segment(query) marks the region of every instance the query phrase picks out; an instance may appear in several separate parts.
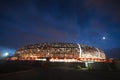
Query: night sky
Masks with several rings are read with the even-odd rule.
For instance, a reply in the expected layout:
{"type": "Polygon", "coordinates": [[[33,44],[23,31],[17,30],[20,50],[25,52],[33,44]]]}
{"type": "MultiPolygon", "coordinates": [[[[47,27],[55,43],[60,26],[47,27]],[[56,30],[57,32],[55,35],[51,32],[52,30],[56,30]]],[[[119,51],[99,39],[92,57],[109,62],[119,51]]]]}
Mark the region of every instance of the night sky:
{"type": "Polygon", "coordinates": [[[120,0],[0,0],[0,55],[5,54],[3,53],[8,52],[10,56],[13,55],[15,50],[21,47],[29,44],[33,44],[43,42],[66,42],[79,43],[97,47],[105,52],[108,58],[112,57],[115,58],[120,58],[120,0]]]}

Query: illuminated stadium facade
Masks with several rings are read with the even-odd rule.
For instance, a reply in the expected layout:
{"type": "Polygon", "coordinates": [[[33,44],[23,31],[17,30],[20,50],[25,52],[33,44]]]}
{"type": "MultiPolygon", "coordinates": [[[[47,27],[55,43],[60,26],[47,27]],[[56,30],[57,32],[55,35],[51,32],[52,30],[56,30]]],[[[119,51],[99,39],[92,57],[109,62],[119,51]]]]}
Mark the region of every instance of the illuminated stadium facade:
{"type": "Polygon", "coordinates": [[[93,47],[85,45],[74,43],[39,43],[41,44],[37,44],[25,46],[21,48],[16,51],[14,57],[10,58],[14,60],[16,59],[19,60],[39,60],[43,61],[58,62],[80,62],[89,61],[100,62],[104,62],[106,59],[106,57],[103,51],[95,47],[93,47]]]}

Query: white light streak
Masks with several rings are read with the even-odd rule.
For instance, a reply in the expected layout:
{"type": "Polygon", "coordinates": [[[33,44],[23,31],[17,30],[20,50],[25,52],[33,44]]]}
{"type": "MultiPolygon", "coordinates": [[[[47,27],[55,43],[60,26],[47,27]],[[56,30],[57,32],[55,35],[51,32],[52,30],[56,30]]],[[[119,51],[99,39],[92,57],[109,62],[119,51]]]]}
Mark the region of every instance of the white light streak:
{"type": "Polygon", "coordinates": [[[81,58],[81,54],[82,52],[80,44],[78,44],[79,50],[80,50],[79,53],[79,58],[81,58]]]}

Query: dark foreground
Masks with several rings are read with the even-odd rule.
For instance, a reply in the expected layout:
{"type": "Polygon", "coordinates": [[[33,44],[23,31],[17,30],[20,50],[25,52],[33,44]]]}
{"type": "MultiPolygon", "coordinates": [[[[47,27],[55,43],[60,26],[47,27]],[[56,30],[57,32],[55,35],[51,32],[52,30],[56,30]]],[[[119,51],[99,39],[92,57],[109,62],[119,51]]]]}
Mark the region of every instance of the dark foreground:
{"type": "Polygon", "coordinates": [[[37,67],[38,68],[34,68],[29,70],[16,72],[10,73],[8,73],[0,75],[0,80],[120,80],[120,72],[118,71],[82,71],[74,69],[65,69],[61,68],[63,69],[59,68],[60,69],[56,68],[48,68],[46,69],[45,67],[45,69],[37,67]]]}
{"type": "MultiPolygon", "coordinates": [[[[118,69],[113,65],[115,64],[102,63],[98,63],[90,64],[91,66],[87,69],[89,70],[84,69],[85,67],[84,63],[52,63],[48,62],[32,61],[2,61],[1,59],[0,64],[0,80],[120,80],[120,70],[116,70],[118,69]]],[[[119,66],[118,67],[119,69],[119,66]]]]}

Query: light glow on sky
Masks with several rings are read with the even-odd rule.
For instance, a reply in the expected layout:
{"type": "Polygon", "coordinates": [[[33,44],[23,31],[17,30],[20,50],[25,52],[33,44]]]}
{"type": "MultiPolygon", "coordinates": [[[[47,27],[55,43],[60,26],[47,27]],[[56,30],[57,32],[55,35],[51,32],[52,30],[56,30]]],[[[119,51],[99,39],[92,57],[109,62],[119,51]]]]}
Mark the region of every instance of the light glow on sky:
{"type": "Polygon", "coordinates": [[[107,39],[105,38],[107,37],[102,37],[103,40],[107,39]]]}
{"type": "Polygon", "coordinates": [[[5,57],[6,57],[10,54],[7,52],[2,55],[5,57]]]}
{"type": "Polygon", "coordinates": [[[0,47],[0,58],[3,58],[9,56],[13,56],[15,51],[15,49],[12,49],[4,47],[0,47]]]}

